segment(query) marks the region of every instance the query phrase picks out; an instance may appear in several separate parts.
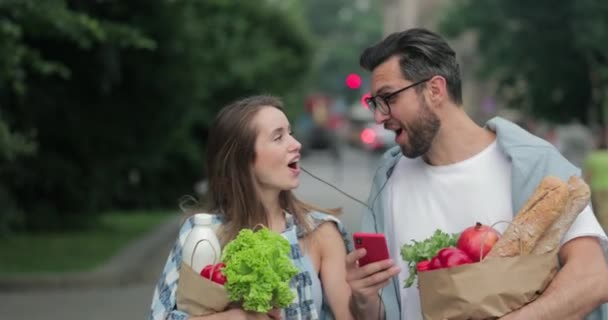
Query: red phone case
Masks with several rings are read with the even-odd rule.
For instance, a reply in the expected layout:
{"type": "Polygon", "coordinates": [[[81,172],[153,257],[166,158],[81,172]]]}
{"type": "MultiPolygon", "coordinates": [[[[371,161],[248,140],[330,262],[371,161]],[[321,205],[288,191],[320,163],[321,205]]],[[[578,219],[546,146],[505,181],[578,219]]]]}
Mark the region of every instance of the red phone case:
{"type": "Polygon", "coordinates": [[[363,258],[359,259],[359,266],[363,266],[369,263],[389,259],[389,256],[387,244],[384,234],[374,233],[357,232],[353,234],[354,245],[356,249],[365,248],[367,253],[363,258]]]}

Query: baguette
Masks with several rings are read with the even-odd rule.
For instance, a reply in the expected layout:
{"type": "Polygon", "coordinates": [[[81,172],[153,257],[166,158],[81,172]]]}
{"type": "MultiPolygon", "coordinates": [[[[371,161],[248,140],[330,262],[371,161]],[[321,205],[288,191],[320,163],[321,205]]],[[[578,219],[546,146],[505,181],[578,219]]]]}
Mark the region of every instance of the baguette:
{"type": "Polygon", "coordinates": [[[541,254],[549,252],[557,248],[565,234],[569,229],[579,215],[589,203],[591,194],[589,186],[578,176],[572,176],[568,181],[568,187],[569,195],[564,209],[562,213],[545,234],[540,239],[532,251],[533,254],[541,254]]]}
{"type": "Polygon", "coordinates": [[[515,217],[507,229],[496,243],[488,254],[487,258],[496,257],[508,257],[527,254],[531,253],[532,250],[545,231],[553,224],[564,209],[568,196],[568,186],[565,182],[555,177],[547,176],[540,183],[533,194],[515,217]]]}

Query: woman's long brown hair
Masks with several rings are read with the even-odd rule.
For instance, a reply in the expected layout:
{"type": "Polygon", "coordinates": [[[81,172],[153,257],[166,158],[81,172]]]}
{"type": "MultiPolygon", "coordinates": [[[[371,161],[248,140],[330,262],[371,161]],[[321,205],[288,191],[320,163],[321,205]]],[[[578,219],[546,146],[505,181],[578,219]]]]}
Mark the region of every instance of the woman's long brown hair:
{"type": "MultiPolygon", "coordinates": [[[[223,215],[224,222],[220,236],[220,241],[224,244],[235,238],[238,232],[244,228],[252,228],[260,224],[268,226],[267,212],[261,201],[255,188],[252,167],[256,156],[255,151],[255,143],[259,130],[253,126],[253,118],[260,110],[266,107],[274,107],[284,112],[283,105],[280,99],[270,96],[262,95],[249,97],[235,102],[223,108],[216,117],[210,129],[207,152],[207,173],[209,184],[209,191],[207,199],[208,211],[223,215]]],[[[310,211],[315,210],[335,214],[338,210],[323,210],[298,200],[290,190],[280,191],[279,202],[282,209],[292,214],[300,226],[308,233],[312,227],[306,216],[310,211]]]]}

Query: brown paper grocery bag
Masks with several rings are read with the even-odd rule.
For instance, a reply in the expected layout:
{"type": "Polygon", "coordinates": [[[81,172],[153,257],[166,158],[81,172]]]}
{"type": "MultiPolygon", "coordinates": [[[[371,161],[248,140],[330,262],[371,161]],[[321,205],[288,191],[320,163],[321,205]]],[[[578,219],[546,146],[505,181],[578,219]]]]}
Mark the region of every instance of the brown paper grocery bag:
{"type": "Polygon", "coordinates": [[[177,309],[183,311],[191,315],[207,315],[224,311],[230,303],[227,291],[223,286],[203,277],[195,272],[190,266],[182,262],[180,272],[177,290],[177,309]]]}
{"type": "Polygon", "coordinates": [[[533,301],[543,292],[555,275],[558,267],[557,250],[545,254],[486,259],[478,263],[418,273],[422,312],[425,320],[446,320],[491,319],[500,317],[533,301]]]}

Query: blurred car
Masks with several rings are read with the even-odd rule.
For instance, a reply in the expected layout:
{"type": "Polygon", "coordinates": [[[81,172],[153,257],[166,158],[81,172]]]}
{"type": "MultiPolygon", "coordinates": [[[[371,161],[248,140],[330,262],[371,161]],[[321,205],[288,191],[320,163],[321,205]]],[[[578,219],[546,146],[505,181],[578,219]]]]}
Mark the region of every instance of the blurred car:
{"type": "Polygon", "coordinates": [[[347,139],[351,146],[359,147],[369,151],[382,152],[396,145],[394,132],[389,130],[384,129],[383,125],[375,123],[371,112],[359,105],[356,105],[351,107],[349,114],[349,119],[347,139]]]}
{"type": "Polygon", "coordinates": [[[396,145],[395,138],[395,134],[393,131],[387,130],[382,125],[374,123],[369,123],[360,131],[360,138],[363,148],[368,150],[382,152],[396,145]]]}
{"type": "Polygon", "coordinates": [[[322,127],[315,125],[309,114],[302,114],[296,121],[294,128],[294,135],[302,145],[301,149],[301,153],[303,156],[307,155],[310,151],[317,150],[327,150],[334,154],[338,152],[338,147],[339,139],[337,135],[336,130],[331,127],[322,127]]]}

